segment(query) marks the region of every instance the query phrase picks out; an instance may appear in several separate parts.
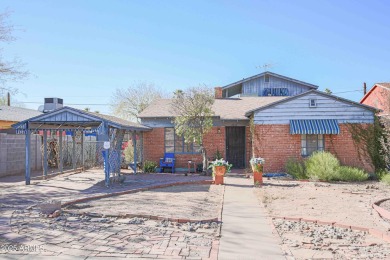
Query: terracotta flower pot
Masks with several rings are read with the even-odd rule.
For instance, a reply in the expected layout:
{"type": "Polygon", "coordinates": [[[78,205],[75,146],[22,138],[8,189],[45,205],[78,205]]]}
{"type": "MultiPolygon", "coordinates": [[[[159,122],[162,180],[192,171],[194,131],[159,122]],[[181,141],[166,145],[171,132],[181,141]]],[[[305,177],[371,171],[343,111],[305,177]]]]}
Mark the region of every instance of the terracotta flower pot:
{"type": "Polygon", "coordinates": [[[214,171],[215,176],[214,177],[215,183],[216,185],[223,184],[224,184],[224,176],[226,172],[226,167],[224,166],[215,166],[214,169],[215,173],[214,171]]]}
{"type": "Polygon", "coordinates": [[[258,184],[262,185],[263,183],[263,176],[262,178],[263,172],[263,165],[259,164],[255,167],[255,165],[252,165],[253,175],[254,183],[255,185],[258,184]]]}

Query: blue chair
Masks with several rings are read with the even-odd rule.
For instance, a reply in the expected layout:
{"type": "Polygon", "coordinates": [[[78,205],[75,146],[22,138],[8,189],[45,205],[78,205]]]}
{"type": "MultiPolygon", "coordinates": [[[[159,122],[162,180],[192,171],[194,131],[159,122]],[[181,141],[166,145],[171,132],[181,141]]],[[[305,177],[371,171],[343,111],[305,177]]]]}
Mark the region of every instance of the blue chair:
{"type": "Polygon", "coordinates": [[[175,171],[175,160],[174,153],[165,153],[164,158],[160,158],[160,172],[161,174],[164,170],[164,168],[172,168],[172,173],[176,172],[175,171]]]}

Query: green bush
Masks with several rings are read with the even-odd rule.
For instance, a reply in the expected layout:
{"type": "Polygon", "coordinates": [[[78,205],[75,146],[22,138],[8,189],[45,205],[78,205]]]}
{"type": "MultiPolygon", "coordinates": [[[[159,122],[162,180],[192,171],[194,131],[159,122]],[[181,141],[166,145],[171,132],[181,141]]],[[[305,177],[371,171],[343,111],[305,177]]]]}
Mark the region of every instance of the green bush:
{"type": "Polygon", "coordinates": [[[157,163],[152,161],[145,161],[144,164],[144,172],[149,173],[153,173],[155,172],[157,167],[157,163]]]}
{"type": "Polygon", "coordinates": [[[390,174],[386,174],[382,176],[381,181],[383,183],[390,186],[390,174]]]}
{"type": "Polygon", "coordinates": [[[328,152],[315,152],[307,159],[305,163],[306,169],[306,173],[309,178],[315,180],[322,180],[329,181],[336,180],[338,175],[338,171],[340,164],[337,158],[332,154],[328,152]]]}
{"type": "Polygon", "coordinates": [[[134,160],[134,148],[132,146],[128,145],[124,150],[123,152],[125,156],[125,161],[128,165],[128,163],[132,163],[134,160]]]}
{"type": "Polygon", "coordinates": [[[308,177],[306,173],[306,170],[304,162],[300,161],[297,160],[293,158],[289,158],[285,166],[287,173],[293,176],[295,180],[296,179],[308,179],[308,177]]]}
{"type": "Polygon", "coordinates": [[[334,177],[336,178],[333,180],[346,181],[364,181],[368,179],[370,177],[369,176],[364,170],[357,168],[346,166],[340,166],[338,170],[338,175],[334,177]]]}
{"type": "Polygon", "coordinates": [[[386,169],[380,169],[376,170],[374,174],[373,179],[377,180],[381,180],[386,174],[390,174],[389,173],[386,169]]]}

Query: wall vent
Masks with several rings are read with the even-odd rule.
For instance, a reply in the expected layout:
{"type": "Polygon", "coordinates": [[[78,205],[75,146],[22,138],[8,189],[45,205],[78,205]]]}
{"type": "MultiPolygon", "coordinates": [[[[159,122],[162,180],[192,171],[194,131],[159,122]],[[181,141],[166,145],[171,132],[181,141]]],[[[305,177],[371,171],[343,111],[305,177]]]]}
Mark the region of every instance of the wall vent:
{"type": "Polygon", "coordinates": [[[310,99],[309,102],[309,107],[317,107],[317,103],[316,99],[310,99]]]}

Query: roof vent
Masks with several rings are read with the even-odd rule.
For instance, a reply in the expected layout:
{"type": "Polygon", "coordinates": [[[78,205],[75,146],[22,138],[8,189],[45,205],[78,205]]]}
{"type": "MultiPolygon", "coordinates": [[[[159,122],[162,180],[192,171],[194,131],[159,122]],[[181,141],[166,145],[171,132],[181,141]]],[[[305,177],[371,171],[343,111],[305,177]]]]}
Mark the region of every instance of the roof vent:
{"type": "Polygon", "coordinates": [[[309,102],[309,107],[317,107],[317,103],[316,99],[310,99],[309,102]]]}
{"type": "Polygon", "coordinates": [[[46,113],[63,107],[63,99],[59,98],[45,98],[44,101],[44,105],[43,112],[46,113]]]}

